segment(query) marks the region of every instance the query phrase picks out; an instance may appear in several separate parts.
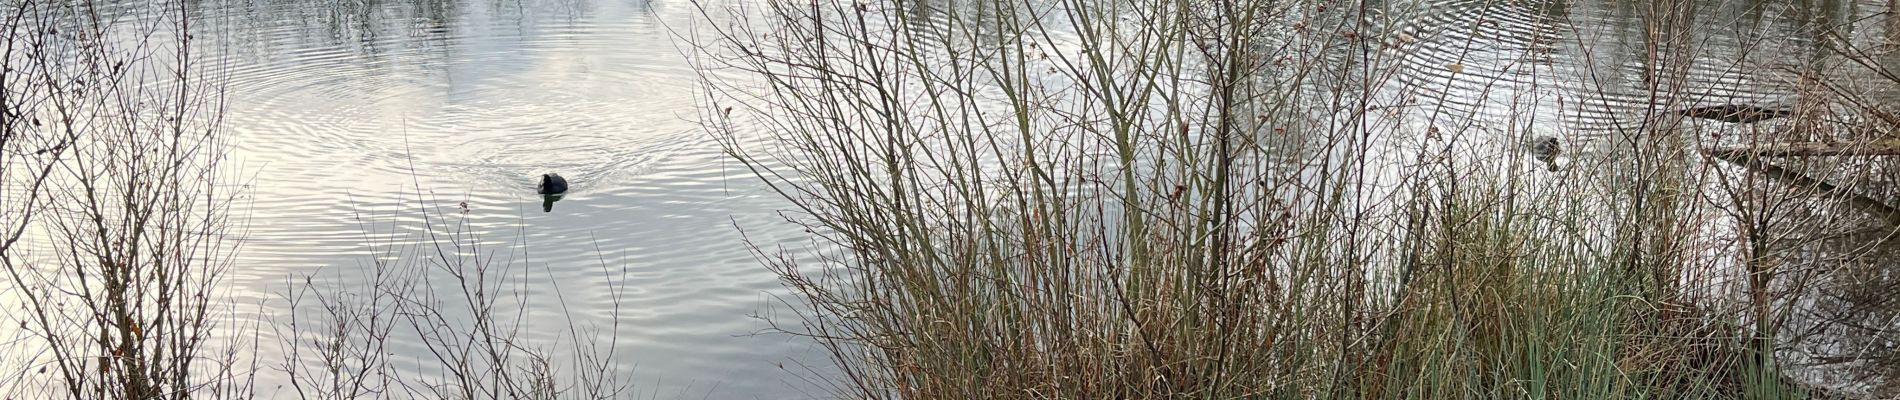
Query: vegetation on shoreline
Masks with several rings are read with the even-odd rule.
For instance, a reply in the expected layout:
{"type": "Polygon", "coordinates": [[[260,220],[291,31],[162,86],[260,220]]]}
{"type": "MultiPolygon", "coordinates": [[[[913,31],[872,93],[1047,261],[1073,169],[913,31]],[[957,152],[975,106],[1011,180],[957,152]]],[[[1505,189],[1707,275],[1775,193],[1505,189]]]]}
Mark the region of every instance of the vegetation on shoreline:
{"type": "MultiPolygon", "coordinates": [[[[792,219],[835,250],[757,248],[808,308],[793,334],[809,336],[832,350],[840,398],[1792,398],[1830,396],[1790,373],[1815,366],[1811,333],[1869,321],[1857,338],[1893,337],[1891,321],[1797,318],[1843,292],[1893,286],[1889,283],[1836,280],[1836,272],[1877,271],[1893,227],[1874,223],[1838,188],[1780,180],[1706,156],[1707,137],[1659,104],[1641,124],[1573,148],[1571,167],[1547,174],[1518,150],[1538,132],[1489,129],[1396,84],[1392,47],[1410,36],[1374,37],[1376,14],[1371,3],[1252,1],[1215,2],[1058,0],[937,3],[821,1],[701,8],[707,15],[741,15],[764,23],[710,26],[712,43],[698,55],[707,76],[706,121],[732,155],[798,207],[792,219]]],[[[1687,4],[1634,6],[1653,57],[1644,64],[1651,99],[1685,98],[1691,17],[1687,4]]],[[[1803,108],[1791,136],[1868,145],[1883,132],[1840,133],[1814,121],[1881,110],[1863,107],[1803,108]]],[[[1861,157],[1802,163],[1863,190],[1879,190],[1892,160],[1861,157]]],[[[1864,372],[1893,349],[1856,348],[1864,372]]],[[[1756,133],[1744,145],[1797,139],[1756,133]]]]}
{"type": "MultiPolygon", "coordinates": [[[[1844,39],[1835,49],[1840,65],[1794,74],[1804,98],[1775,132],[1723,126],[1727,142],[1663,109],[1610,137],[1563,142],[1566,163],[1549,173],[1520,150],[1540,132],[1487,128],[1397,87],[1389,46],[1412,39],[1375,33],[1385,16],[1368,3],[1243,0],[1209,3],[1158,0],[924,3],[823,0],[699,5],[711,26],[694,26],[706,92],[703,121],[729,154],[797,207],[789,216],[817,239],[814,248],[755,248],[796,297],[799,321],[772,321],[831,350],[833,395],[849,398],[1792,398],[1900,394],[1894,239],[1895,160],[1889,157],[1900,113],[1873,94],[1900,79],[1876,67],[1857,75],[1839,70],[1879,64],[1875,54],[1844,39]]],[[[152,2],[147,18],[102,18],[90,2],[20,1],[0,9],[5,48],[0,95],[0,291],[9,300],[5,336],[25,352],[0,353],[1,395],[29,398],[251,398],[261,372],[287,375],[285,394],[306,398],[618,398],[632,396],[617,349],[619,326],[568,326],[556,344],[532,343],[524,333],[526,260],[487,244],[439,199],[405,199],[398,214],[363,218],[421,225],[364,234],[367,265],[333,287],[292,276],[281,300],[292,309],[282,320],[242,321],[222,288],[243,232],[232,211],[243,204],[224,156],[220,71],[193,58],[189,2],[152,2]],[[422,372],[392,358],[392,344],[414,344],[432,357],[422,372]],[[285,348],[282,360],[258,360],[257,347],[285,348]]],[[[1647,91],[1659,100],[1687,94],[1691,9],[1664,4],[1639,5],[1647,91]]],[[[602,266],[607,288],[625,278],[602,266]]]]}
{"type": "Polygon", "coordinates": [[[162,38],[183,36],[186,13],[183,3],[153,4],[146,19],[102,21],[91,3],[12,2],[0,10],[0,35],[5,35],[0,125],[0,192],[6,206],[0,221],[0,273],[5,273],[9,333],[21,347],[40,351],[9,352],[0,364],[13,373],[0,378],[8,396],[90,398],[238,397],[250,394],[243,346],[219,331],[245,329],[244,322],[231,320],[221,279],[230,268],[238,237],[229,234],[230,208],[238,203],[223,167],[222,102],[217,70],[193,63],[189,40],[169,42],[162,38]]]}

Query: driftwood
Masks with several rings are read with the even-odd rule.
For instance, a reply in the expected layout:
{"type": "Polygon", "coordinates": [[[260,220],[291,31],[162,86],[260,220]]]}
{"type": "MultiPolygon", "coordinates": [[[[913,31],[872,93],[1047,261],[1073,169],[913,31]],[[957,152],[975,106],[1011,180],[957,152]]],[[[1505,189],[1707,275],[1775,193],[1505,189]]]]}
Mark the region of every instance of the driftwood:
{"type": "Polygon", "coordinates": [[[1762,161],[1761,157],[1803,157],[1869,155],[1900,155],[1900,145],[1895,140],[1869,143],[1795,143],[1768,145],[1704,148],[1703,153],[1715,158],[1751,169],[1769,177],[1837,196],[1849,205],[1895,225],[1900,225],[1900,208],[1885,201],[1857,193],[1796,171],[1762,161]]]}

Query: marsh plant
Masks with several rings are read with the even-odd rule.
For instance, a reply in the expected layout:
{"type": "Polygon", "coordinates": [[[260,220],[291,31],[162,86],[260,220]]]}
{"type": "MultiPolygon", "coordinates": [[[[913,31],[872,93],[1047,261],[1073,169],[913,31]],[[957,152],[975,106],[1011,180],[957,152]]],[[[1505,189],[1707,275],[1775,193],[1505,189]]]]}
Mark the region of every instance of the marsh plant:
{"type": "MultiPolygon", "coordinates": [[[[1709,136],[1668,113],[1687,92],[1684,67],[1694,56],[1688,1],[1632,6],[1650,59],[1641,63],[1649,98],[1661,100],[1636,124],[1565,146],[1575,160],[1557,172],[1526,159],[1527,131],[1489,127],[1438,103],[1476,100],[1422,97],[1399,80],[1407,35],[1378,33],[1412,11],[1367,2],[1006,0],[950,2],[816,0],[700,6],[698,65],[705,75],[704,121],[733,157],[796,206],[786,218],[805,227],[818,244],[810,248],[755,246],[758,255],[794,292],[800,319],[780,326],[828,347],[836,396],[862,398],[1781,398],[1830,394],[1798,376],[1791,333],[1825,325],[1817,319],[1792,319],[1828,272],[1872,261],[1893,230],[1838,185],[1819,185],[1709,155],[1709,136]],[[1843,231],[1862,232],[1848,250],[1821,250],[1843,231]]],[[[1828,165],[1835,182],[1879,182],[1880,164],[1863,158],[1828,165]]],[[[1852,114],[1857,110],[1808,105],[1806,112],[1852,114]]],[[[1891,336],[1891,321],[1856,326],[1891,336]]],[[[1872,351],[1848,357],[1864,372],[1872,351]]],[[[1431,65],[1461,74],[1464,64],[1431,65]]]]}

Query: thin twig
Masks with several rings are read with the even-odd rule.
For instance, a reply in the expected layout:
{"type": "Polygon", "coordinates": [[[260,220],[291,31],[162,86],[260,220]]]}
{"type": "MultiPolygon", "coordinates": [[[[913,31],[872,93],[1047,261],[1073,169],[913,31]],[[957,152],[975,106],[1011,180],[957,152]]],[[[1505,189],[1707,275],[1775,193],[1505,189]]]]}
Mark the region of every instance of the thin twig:
{"type": "Polygon", "coordinates": [[[1896,225],[1900,225],[1900,208],[1878,199],[1856,193],[1816,178],[1759,160],[1757,155],[1744,152],[1720,151],[1710,149],[1703,152],[1709,156],[1760,172],[1772,178],[1786,181],[1800,186],[1811,187],[1818,191],[1836,195],[1851,206],[1896,225]]]}

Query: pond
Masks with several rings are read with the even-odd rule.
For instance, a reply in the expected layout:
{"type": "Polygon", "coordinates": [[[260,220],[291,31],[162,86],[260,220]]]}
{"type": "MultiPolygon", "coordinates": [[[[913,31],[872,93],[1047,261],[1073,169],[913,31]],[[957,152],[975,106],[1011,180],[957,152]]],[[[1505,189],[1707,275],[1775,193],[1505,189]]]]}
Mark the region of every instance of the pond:
{"type": "Polygon", "coordinates": [[[398,245],[427,242],[418,224],[423,210],[446,213],[435,223],[466,224],[464,231],[506,264],[510,291],[519,289],[538,311],[562,303],[573,315],[543,310],[528,322],[531,340],[559,339],[570,318],[581,327],[609,321],[617,305],[620,323],[616,356],[633,368],[637,391],[671,397],[770,398],[808,388],[783,365],[814,360],[811,343],[782,336],[754,335],[768,326],[752,316],[768,314],[782,290],[776,277],[757,262],[736,227],[746,227],[755,241],[789,237],[773,212],[784,206],[748,173],[728,162],[696,122],[696,76],[665,23],[686,24],[696,15],[684,1],[360,2],[267,1],[206,3],[197,31],[209,38],[228,73],[226,128],[234,137],[233,164],[245,172],[250,198],[234,210],[247,219],[246,239],[230,284],[241,290],[240,302],[279,313],[284,294],[303,273],[346,283],[379,254],[365,242],[398,245]],[[534,186],[543,172],[566,176],[573,188],[547,212],[534,186]]]}
{"type": "MultiPolygon", "coordinates": [[[[244,240],[227,283],[237,295],[241,315],[283,322],[305,275],[326,290],[353,288],[381,260],[437,257],[427,242],[463,244],[446,257],[484,257],[497,265],[497,291],[514,295],[535,311],[519,323],[530,342],[557,343],[570,337],[567,328],[612,329],[613,355],[626,363],[636,391],[669,398],[765,398],[824,397],[808,378],[826,376],[828,355],[808,338],[769,333],[774,323],[797,324],[787,291],[752,249],[810,246],[806,233],[779,215],[792,206],[727,156],[699,121],[706,101],[688,32],[706,17],[688,0],[324,1],[259,0],[195,2],[193,34],[226,83],[224,125],[233,140],[228,166],[242,171],[243,199],[235,208],[244,240]],[[542,173],[561,173],[573,188],[547,211],[534,186],[542,173]]],[[[1813,22],[1863,20],[1885,4],[1831,3],[1816,8],[1775,3],[1697,1],[1698,54],[1658,63],[1644,43],[1647,28],[1627,1],[1472,1],[1390,3],[1364,27],[1386,45],[1353,56],[1399,65],[1377,103],[1413,107],[1394,123],[1413,126],[1458,126],[1497,133],[1498,142],[1518,140],[1526,128],[1559,137],[1567,148],[1588,148],[1654,116],[1661,104],[1793,104],[1794,93],[1770,65],[1800,70],[1805,60],[1825,58],[1813,22]],[[1654,99],[1652,69],[1684,69],[1693,97],[1654,99]]],[[[397,343],[394,357],[427,365],[430,351],[416,343],[397,343]]],[[[290,397],[280,378],[264,374],[260,395],[290,397]]],[[[266,346],[259,359],[281,359],[283,350],[266,346]]],[[[446,281],[423,286],[444,293],[458,290],[446,281]]],[[[1854,41],[1880,35],[1855,30],[1854,41]]]]}

